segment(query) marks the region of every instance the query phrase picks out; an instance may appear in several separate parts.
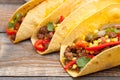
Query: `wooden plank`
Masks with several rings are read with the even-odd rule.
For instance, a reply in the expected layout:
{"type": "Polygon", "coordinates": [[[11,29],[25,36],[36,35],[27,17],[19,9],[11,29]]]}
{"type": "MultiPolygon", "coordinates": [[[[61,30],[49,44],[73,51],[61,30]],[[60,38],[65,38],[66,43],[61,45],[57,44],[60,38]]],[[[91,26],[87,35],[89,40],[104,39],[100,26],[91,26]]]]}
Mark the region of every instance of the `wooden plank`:
{"type": "MultiPolygon", "coordinates": [[[[0,36],[1,40],[0,38],[0,76],[69,76],[63,69],[59,61],[59,52],[46,55],[40,55],[36,53],[30,41],[30,40],[25,41],[15,45],[10,41],[9,40],[5,34],[6,33],[1,33],[0,36]]],[[[118,66],[118,67],[103,71],[99,72],[89,75],[87,75],[87,77],[96,76],[120,76],[120,66],[118,66]]]]}
{"type": "Polygon", "coordinates": [[[120,80],[120,77],[81,77],[77,78],[67,77],[0,77],[0,80],[120,80]]]}
{"type": "Polygon", "coordinates": [[[68,76],[64,71],[62,67],[59,62],[59,53],[47,55],[43,56],[36,53],[29,40],[16,45],[12,44],[11,41],[9,41],[6,35],[1,33],[0,36],[1,37],[0,42],[0,75],[3,76],[68,76]]]}
{"type": "Polygon", "coordinates": [[[25,3],[25,0],[0,0],[0,4],[21,4],[25,3]]]}
{"type": "Polygon", "coordinates": [[[15,5],[11,4],[0,4],[0,32],[5,32],[5,28],[7,24],[10,17],[17,8],[21,5],[23,4],[13,4],[15,5]]]}

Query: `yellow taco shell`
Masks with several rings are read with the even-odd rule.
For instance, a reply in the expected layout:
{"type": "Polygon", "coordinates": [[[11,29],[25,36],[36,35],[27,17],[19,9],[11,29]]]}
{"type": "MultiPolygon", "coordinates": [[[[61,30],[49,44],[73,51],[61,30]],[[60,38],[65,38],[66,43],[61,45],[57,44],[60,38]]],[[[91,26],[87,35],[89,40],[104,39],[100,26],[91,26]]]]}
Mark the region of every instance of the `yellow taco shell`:
{"type": "MultiPolygon", "coordinates": [[[[120,2],[117,0],[92,0],[88,2],[88,0],[84,1],[86,0],[84,0],[83,3],[80,4],[79,7],[68,16],[65,19],[60,25],[56,31],[48,47],[48,49],[43,52],[37,51],[38,53],[43,54],[47,54],[51,52],[59,51],[61,44],[64,39],[70,31],[71,31],[78,25],[83,21],[97,12],[103,9],[111,4],[118,3],[120,2]]],[[[60,11],[61,12],[66,11],[66,8],[68,8],[67,11],[68,9],[67,13],[69,11],[70,7],[70,6],[62,6],[65,7],[61,9],[63,10],[59,10],[60,8],[58,10],[58,11],[52,14],[51,15],[51,16],[46,19],[44,19],[46,20],[42,22],[40,26],[44,26],[45,25],[50,21],[55,22],[56,18],[55,20],[55,17],[60,17],[57,15],[61,15],[60,11]]],[[[31,39],[33,46],[34,44],[37,40],[37,33],[40,28],[39,26],[36,31],[35,30],[31,39]]],[[[72,5],[70,2],[71,6],[72,6],[72,5]]],[[[69,5],[68,3],[67,5],[69,5]]]]}
{"type": "MultiPolygon", "coordinates": [[[[74,40],[76,40],[79,36],[82,40],[83,36],[84,36],[92,32],[97,29],[97,30],[101,28],[103,26],[107,24],[112,24],[110,23],[116,24],[120,24],[120,12],[119,14],[120,8],[120,4],[113,4],[100,11],[95,14],[87,19],[81,23],[72,31],[71,31],[63,42],[62,47],[61,45],[60,58],[60,62],[61,62],[63,66],[65,66],[64,63],[64,52],[67,46],[72,44],[74,40]]],[[[103,52],[100,53],[88,62],[86,66],[78,73],[74,71],[68,70],[67,71],[72,77],[76,77],[81,76],[92,73],[106,69],[107,69],[120,65],[120,45],[113,47],[103,51],[103,52]]]]}

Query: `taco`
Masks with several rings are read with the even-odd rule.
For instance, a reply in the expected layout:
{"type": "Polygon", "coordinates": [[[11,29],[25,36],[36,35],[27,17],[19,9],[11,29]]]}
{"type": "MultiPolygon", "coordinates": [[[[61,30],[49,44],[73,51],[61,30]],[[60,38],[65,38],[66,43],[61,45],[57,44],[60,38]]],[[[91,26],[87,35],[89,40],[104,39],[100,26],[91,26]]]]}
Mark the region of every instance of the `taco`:
{"type": "Polygon", "coordinates": [[[100,0],[96,1],[92,0],[89,2],[88,2],[84,0],[82,4],[80,4],[78,8],[74,11],[71,10],[72,13],[70,15],[66,17],[67,16],[63,16],[65,15],[65,10],[66,12],[70,12],[69,10],[74,8],[75,7],[71,7],[76,5],[75,4],[77,4],[73,2],[74,4],[69,4],[69,5],[67,6],[63,6],[65,7],[60,10],[59,11],[60,7],[58,10],[45,20],[44,21],[44,22],[40,24],[40,27],[39,27],[35,30],[31,39],[32,40],[32,44],[33,44],[38,53],[42,54],[46,54],[52,52],[59,51],[60,47],[60,46],[66,35],[76,27],[79,23],[83,21],[87,18],[95,13],[100,10],[111,4],[116,3],[118,3],[118,0],[114,1],[116,0],[100,0]],[[60,16],[60,20],[59,18],[60,16]],[[70,5],[71,5],[71,6],[69,6],[70,5]]]}
{"type": "Polygon", "coordinates": [[[73,77],[83,76],[84,75],[107,69],[120,65],[120,27],[120,14],[119,12],[120,8],[120,4],[113,4],[98,12],[81,23],[72,31],[71,31],[63,42],[63,43],[61,47],[60,58],[60,60],[65,70],[66,71],[73,77]]]}
{"type": "Polygon", "coordinates": [[[56,9],[66,1],[64,0],[30,0],[30,1],[18,8],[14,13],[10,19],[8,23],[6,31],[8,35],[8,36],[13,43],[17,43],[23,40],[30,38],[34,29],[38,26],[38,24],[48,16],[56,9]]]}

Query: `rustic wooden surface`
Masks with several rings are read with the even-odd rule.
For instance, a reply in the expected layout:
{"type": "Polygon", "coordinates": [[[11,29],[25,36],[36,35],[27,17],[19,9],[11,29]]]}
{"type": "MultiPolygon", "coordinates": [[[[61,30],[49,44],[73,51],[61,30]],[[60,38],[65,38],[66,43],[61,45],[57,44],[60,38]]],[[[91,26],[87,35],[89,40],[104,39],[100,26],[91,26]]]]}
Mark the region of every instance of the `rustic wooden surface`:
{"type": "Polygon", "coordinates": [[[99,72],[89,75],[85,76],[81,78],[71,78],[63,69],[59,61],[59,52],[54,53],[47,55],[45,55],[43,56],[36,53],[30,41],[31,40],[27,40],[18,44],[15,45],[8,39],[6,34],[5,33],[5,28],[8,21],[8,20],[14,11],[21,5],[26,2],[23,0],[0,0],[0,76],[37,76],[42,77],[40,78],[47,80],[45,79],[51,78],[51,80],[55,79],[59,80],[63,79],[67,80],[72,79],[78,80],[83,79],[87,80],[89,79],[93,80],[101,78],[102,79],[103,77],[103,80],[110,79],[114,79],[109,77],[114,77],[115,79],[115,80],[119,79],[120,73],[120,66],[107,70],[99,72]]]}

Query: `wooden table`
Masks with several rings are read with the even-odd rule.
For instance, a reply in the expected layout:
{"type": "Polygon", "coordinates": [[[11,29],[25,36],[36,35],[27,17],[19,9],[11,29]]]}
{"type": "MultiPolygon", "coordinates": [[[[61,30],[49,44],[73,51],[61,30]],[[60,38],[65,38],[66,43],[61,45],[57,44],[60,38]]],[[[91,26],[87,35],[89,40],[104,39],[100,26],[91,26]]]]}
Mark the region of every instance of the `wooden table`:
{"type": "MultiPolygon", "coordinates": [[[[68,75],[63,69],[59,61],[59,52],[50,54],[48,55],[44,55],[44,56],[37,54],[32,45],[30,41],[31,40],[27,40],[18,44],[15,45],[10,41],[5,33],[5,30],[8,20],[14,11],[21,5],[26,2],[23,0],[0,0],[0,76],[8,76],[4,78],[7,79],[11,79],[7,77],[10,76],[14,78],[10,78],[14,80],[16,76],[34,76],[32,77],[25,77],[23,78],[30,79],[38,78],[42,79],[61,80],[61,79],[68,80],[68,79],[73,80],[71,79],[80,80],[99,80],[103,79],[104,80],[108,79],[111,80],[115,79],[115,80],[119,79],[120,73],[120,66],[107,70],[99,72],[82,77],[77,78],[73,78],[68,75]],[[34,77],[35,76],[37,77],[34,77]]],[[[5,77],[0,77],[3,78],[5,77]]],[[[18,77],[21,78],[23,77],[18,77]]]]}

